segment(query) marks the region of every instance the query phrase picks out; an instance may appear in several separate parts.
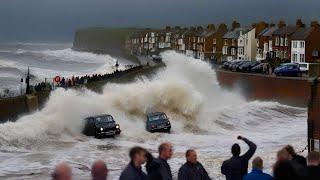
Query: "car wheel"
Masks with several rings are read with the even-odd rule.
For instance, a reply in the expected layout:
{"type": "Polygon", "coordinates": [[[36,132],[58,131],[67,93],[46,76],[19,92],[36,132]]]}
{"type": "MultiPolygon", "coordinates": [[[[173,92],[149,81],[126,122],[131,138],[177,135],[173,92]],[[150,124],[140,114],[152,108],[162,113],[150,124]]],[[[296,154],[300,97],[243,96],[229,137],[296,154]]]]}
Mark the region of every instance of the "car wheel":
{"type": "Polygon", "coordinates": [[[95,133],[94,137],[97,139],[100,139],[100,135],[96,133],[95,133]]]}

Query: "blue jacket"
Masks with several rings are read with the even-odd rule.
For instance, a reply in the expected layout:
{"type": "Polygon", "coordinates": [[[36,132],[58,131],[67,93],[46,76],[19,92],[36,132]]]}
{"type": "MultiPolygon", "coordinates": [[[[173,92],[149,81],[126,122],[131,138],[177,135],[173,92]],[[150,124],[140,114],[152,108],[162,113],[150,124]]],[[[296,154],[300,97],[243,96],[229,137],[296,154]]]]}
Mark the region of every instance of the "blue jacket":
{"type": "Polygon", "coordinates": [[[123,180],[148,180],[147,175],[140,169],[142,168],[136,168],[133,164],[133,162],[130,162],[127,166],[123,171],[121,174],[120,178],[118,179],[123,180]]]}
{"type": "Polygon", "coordinates": [[[243,180],[271,180],[274,178],[270,175],[265,173],[263,173],[263,171],[259,169],[253,168],[251,172],[244,177],[243,180]]]}

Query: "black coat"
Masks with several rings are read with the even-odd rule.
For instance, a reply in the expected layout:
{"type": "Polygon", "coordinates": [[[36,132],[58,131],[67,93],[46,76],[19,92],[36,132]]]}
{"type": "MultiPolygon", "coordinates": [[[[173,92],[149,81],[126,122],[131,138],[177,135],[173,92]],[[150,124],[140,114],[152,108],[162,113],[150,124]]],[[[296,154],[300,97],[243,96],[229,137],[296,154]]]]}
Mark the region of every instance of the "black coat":
{"type": "Polygon", "coordinates": [[[197,164],[192,164],[188,162],[186,162],[179,170],[178,176],[178,180],[211,180],[211,179],[208,175],[207,171],[204,168],[201,163],[198,162],[197,164]]]}
{"type": "Polygon", "coordinates": [[[319,180],[320,178],[320,167],[318,166],[308,166],[307,169],[307,176],[306,180],[319,180]]]}
{"type": "Polygon", "coordinates": [[[226,180],[242,180],[244,176],[248,173],[248,163],[250,159],[254,154],[256,150],[257,146],[252,142],[247,139],[244,138],[243,141],[248,144],[249,148],[249,149],[244,155],[240,156],[234,156],[227,160],[223,162],[221,169],[222,174],[223,174],[226,176],[226,180]]]}
{"type": "Polygon", "coordinates": [[[148,180],[148,178],[146,174],[140,169],[142,168],[136,168],[133,164],[133,162],[130,162],[127,166],[123,171],[121,174],[120,179],[118,180],[148,180]]]}
{"type": "Polygon", "coordinates": [[[146,167],[148,174],[148,178],[151,180],[172,180],[172,174],[171,169],[167,161],[160,158],[155,158],[150,154],[148,154],[147,157],[148,159],[146,167]]]}
{"type": "Polygon", "coordinates": [[[304,166],[307,166],[307,163],[306,158],[300,155],[293,155],[292,158],[293,161],[295,161],[300,164],[304,166]]]}

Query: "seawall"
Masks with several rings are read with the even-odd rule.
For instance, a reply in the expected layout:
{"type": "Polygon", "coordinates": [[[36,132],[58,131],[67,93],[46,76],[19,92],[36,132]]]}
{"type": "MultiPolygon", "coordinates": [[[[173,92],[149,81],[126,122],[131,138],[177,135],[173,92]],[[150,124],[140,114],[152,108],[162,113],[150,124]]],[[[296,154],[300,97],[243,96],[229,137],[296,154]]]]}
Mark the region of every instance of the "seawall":
{"type": "MultiPolygon", "coordinates": [[[[12,121],[16,121],[20,117],[24,115],[29,114],[35,111],[42,109],[45,105],[48,100],[49,100],[51,91],[40,91],[35,93],[31,95],[26,95],[10,98],[0,99],[0,122],[12,121]]],[[[105,80],[100,80],[91,82],[83,86],[70,87],[75,89],[84,87],[96,92],[100,93],[104,85],[108,83],[123,83],[132,82],[136,78],[142,75],[145,76],[153,76],[154,72],[164,67],[165,66],[164,62],[153,66],[141,66],[116,74],[109,78],[105,80]]]]}
{"type": "Polygon", "coordinates": [[[280,77],[270,76],[259,74],[254,74],[234,72],[227,71],[220,69],[216,69],[218,83],[223,87],[231,89],[236,89],[240,91],[247,99],[252,100],[260,100],[275,101],[284,104],[295,106],[303,107],[307,107],[309,102],[310,96],[311,85],[307,78],[302,78],[280,77]]]}

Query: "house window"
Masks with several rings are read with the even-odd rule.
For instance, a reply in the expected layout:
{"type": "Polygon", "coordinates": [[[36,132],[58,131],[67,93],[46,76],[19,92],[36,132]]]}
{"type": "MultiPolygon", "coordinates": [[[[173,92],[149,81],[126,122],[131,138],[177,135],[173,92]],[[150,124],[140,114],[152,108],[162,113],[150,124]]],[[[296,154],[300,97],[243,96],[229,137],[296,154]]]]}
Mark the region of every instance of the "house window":
{"type": "Polygon", "coordinates": [[[288,38],[285,38],[285,46],[288,46],[288,38]]]}
{"type": "Polygon", "coordinates": [[[264,43],[264,51],[267,52],[268,50],[268,43],[264,43]]]}
{"type": "Polygon", "coordinates": [[[300,54],[300,62],[305,62],[305,55],[304,54],[300,54]]]}
{"type": "Polygon", "coordinates": [[[297,42],[295,41],[293,41],[293,45],[292,43],[293,48],[297,48],[297,42]]]}
{"type": "Polygon", "coordinates": [[[305,46],[305,45],[304,41],[301,41],[300,44],[300,48],[304,48],[305,46]]]}
{"type": "Polygon", "coordinates": [[[228,39],[224,40],[224,45],[227,45],[228,44],[228,40],[226,40],[228,39]]]}
{"type": "Polygon", "coordinates": [[[235,48],[232,48],[231,51],[231,55],[236,55],[236,53],[235,48]]]}
{"type": "Polygon", "coordinates": [[[276,37],[275,40],[275,45],[278,46],[279,46],[279,37],[276,37]]]}
{"type": "Polygon", "coordinates": [[[239,48],[239,55],[243,55],[243,48],[239,48]]]}
{"type": "Polygon", "coordinates": [[[216,47],[213,47],[213,53],[217,52],[216,51],[216,47]]]}
{"type": "Polygon", "coordinates": [[[224,55],[228,54],[228,48],[229,47],[225,46],[223,48],[223,53],[224,55]]]}
{"type": "Polygon", "coordinates": [[[216,44],[216,39],[213,39],[213,44],[216,44]]]}
{"type": "Polygon", "coordinates": [[[284,38],[280,38],[280,46],[283,46],[284,44],[284,38]]]}
{"type": "Polygon", "coordinates": [[[293,54],[293,62],[297,62],[297,54],[293,54]]]}

